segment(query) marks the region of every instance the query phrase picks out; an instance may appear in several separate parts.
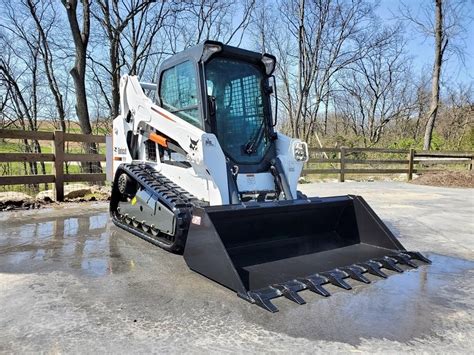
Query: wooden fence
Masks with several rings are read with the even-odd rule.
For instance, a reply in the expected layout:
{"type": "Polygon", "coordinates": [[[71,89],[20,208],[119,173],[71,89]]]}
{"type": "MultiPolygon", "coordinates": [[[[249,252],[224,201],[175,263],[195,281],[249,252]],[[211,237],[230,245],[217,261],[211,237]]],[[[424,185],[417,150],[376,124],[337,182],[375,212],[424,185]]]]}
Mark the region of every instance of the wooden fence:
{"type": "Polygon", "coordinates": [[[309,148],[310,158],[303,171],[303,175],[314,174],[335,174],[339,175],[339,181],[344,183],[346,174],[395,174],[406,173],[408,181],[412,179],[414,173],[432,172],[446,170],[438,168],[433,169],[432,166],[447,165],[455,164],[462,165],[467,165],[467,169],[472,170],[472,164],[474,157],[474,152],[436,151],[419,151],[412,149],[355,148],[342,147],[340,148],[309,148]],[[403,155],[404,158],[365,159],[350,157],[359,153],[375,153],[383,156],[388,154],[399,156],[403,155]],[[311,168],[311,164],[323,164],[321,163],[331,164],[331,168],[311,168]],[[315,153],[336,155],[338,157],[314,157],[315,153]],[[367,167],[359,168],[354,168],[350,165],[364,165],[367,167]],[[386,168],[387,165],[398,166],[394,168],[386,168]]]}
{"type": "Polygon", "coordinates": [[[44,141],[52,141],[54,150],[52,154],[36,153],[0,153],[0,162],[54,162],[53,174],[48,174],[21,176],[0,176],[0,185],[36,184],[45,183],[54,183],[55,187],[55,195],[56,201],[64,201],[64,183],[71,182],[101,182],[106,180],[106,173],[88,173],[64,174],[64,163],[72,161],[75,162],[101,162],[106,161],[106,156],[102,154],[73,154],[65,152],[65,142],[96,143],[106,143],[106,136],[65,133],[61,131],[49,132],[14,130],[0,130],[0,138],[9,139],[26,139],[44,141]]]}
{"type": "MultiPolygon", "coordinates": [[[[346,174],[395,174],[406,173],[408,181],[412,179],[414,173],[418,173],[443,170],[438,168],[432,169],[431,166],[454,164],[467,165],[467,169],[472,170],[472,164],[474,157],[474,152],[461,152],[419,151],[412,149],[354,148],[340,147],[342,148],[310,148],[310,159],[303,171],[303,175],[314,174],[339,174],[339,181],[344,182],[346,174]],[[376,153],[381,156],[388,154],[399,156],[398,158],[368,159],[357,157],[361,153],[376,153]],[[311,168],[310,164],[323,164],[321,163],[331,164],[332,168],[311,168]],[[314,158],[315,153],[328,153],[337,157],[323,158],[314,158]],[[354,168],[350,165],[364,165],[369,167],[361,168],[354,168]],[[397,165],[398,167],[385,168],[388,165],[397,165]],[[403,160],[400,156],[404,156],[403,160]]],[[[37,153],[0,153],[0,162],[54,162],[54,168],[52,174],[21,176],[0,176],[0,185],[36,184],[45,183],[54,183],[56,201],[64,201],[64,183],[77,182],[106,181],[106,173],[88,173],[64,174],[64,163],[72,161],[77,162],[106,162],[106,155],[100,154],[73,154],[65,152],[65,142],[98,143],[106,143],[106,136],[65,133],[61,131],[49,132],[14,130],[0,130],[0,138],[9,139],[26,139],[44,141],[52,141],[54,149],[53,154],[37,153]]]]}

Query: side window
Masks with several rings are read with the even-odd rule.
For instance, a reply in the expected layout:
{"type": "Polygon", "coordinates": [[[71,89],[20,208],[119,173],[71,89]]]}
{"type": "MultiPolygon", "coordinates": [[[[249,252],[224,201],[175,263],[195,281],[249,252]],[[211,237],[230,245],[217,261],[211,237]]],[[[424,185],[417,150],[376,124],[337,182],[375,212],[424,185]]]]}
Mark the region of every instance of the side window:
{"type": "Polygon", "coordinates": [[[160,87],[160,97],[164,108],[190,123],[202,129],[198,106],[199,102],[197,90],[196,76],[192,62],[187,61],[166,70],[162,75],[160,87]]]}

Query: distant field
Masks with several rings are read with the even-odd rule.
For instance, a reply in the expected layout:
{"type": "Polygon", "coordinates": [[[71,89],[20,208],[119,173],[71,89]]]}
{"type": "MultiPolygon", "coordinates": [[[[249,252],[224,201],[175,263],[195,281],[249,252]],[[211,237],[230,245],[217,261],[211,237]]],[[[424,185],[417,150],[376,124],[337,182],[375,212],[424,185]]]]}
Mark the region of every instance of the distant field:
{"type": "MultiPolygon", "coordinates": [[[[44,131],[48,132],[57,130],[61,129],[55,126],[53,122],[44,120],[38,122],[39,131],[44,131]]],[[[67,129],[67,133],[82,133],[78,122],[71,121],[66,124],[67,129]]],[[[106,128],[101,125],[92,124],[92,133],[96,135],[105,135],[110,133],[106,128]]],[[[14,129],[19,129],[17,128],[11,128],[14,129]]]]}
{"type": "MultiPolygon", "coordinates": [[[[24,143],[17,139],[0,139],[0,153],[26,152],[24,143]]],[[[82,143],[76,142],[66,142],[65,150],[69,153],[83,153],[83,148],[82,143]]],[[[53,153],[53,141],[39,141],[42,153],[53,153]]],[[[105,144],[99,144],[99,154],[105,154],[106,149],[105,144]]]]}
{"type": "MultiPolygon", "coordinates": [[[[0,153],[17,152],[24,152],[26,151],[24,143],[18,139],[0,139],[0,153]]],[[[83,151],[82,144],[77,142],[66,142],[66,151],[69,153],[82,153],[83,151]]],[[[52,121],[41,121],[38,123],[39,131],[44,131],[49,132],[57,130],[52,121]]],[[[43,153],[53,153],[53,141],[40,141],[41,151],[43,153]]],[[[67,127],[67,133],[82,133],[78,122],[68,122],[67,127]]],[[[93,134],[98,135],[107,135],[109,132],[103,127],[97,127],[93,125],[93,134]]],[[[99,144],[99,151],[101,154],[105,154],[105,144],[99,144]]]]}
{"type": "MultiPolygon", "coordinates": [[[[51,121],[40,121],[38,124],[40,132],[41,131],[51,131],[58,130],[51,121]]],[[[67,128],[67,133],[82,133],[78,122],[68,122],[66,126],[67,128]]],[[[93,134],[98,135],[105,135],[109,133],[104,127],[95,125],[96,124],[92,124],[92,128],[93,134]]]]}

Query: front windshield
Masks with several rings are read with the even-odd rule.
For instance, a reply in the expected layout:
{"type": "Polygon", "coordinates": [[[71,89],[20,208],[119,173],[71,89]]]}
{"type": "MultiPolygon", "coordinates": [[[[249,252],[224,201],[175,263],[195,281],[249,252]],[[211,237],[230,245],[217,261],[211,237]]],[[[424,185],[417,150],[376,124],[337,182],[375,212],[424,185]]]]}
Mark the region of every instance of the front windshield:
{"type": "Polygon", "coordinates": [[[259,68],[247,62],[234,59],[216,57],[206,64],[205,72],[206,76],[207,94],[215,98],[216,108],[215,118],[216,122],[216,135],[225,153],[236,163],[251,164],[256,164],[260,162],[265,154],[269,144],[267,129],[268,123],[265,119],[264,102],[266,101],[262,93],[262,82],[264,78],[259,68]]]}

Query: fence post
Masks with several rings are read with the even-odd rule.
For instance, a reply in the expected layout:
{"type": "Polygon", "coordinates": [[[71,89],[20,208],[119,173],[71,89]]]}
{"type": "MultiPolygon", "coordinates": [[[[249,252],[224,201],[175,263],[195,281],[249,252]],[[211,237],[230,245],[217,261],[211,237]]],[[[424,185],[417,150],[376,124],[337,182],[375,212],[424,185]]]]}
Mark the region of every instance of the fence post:
{"type": "Polygon", "coordinates": [[[346,148],[341,146],[339,154],[340,162],[340,175],[339,180],[340,182],[344,182],[345,180],[345,164],[346,152],[346,148]]]}
{"type": "Polygon", "coordinates": [[[474,160],[474,155],[471,155],[471,156],[470,160],[471,158],[470,163],[468,166],[468,170],[471,171],[472,169],[473,164],[472,163],[473,158],[474,160]]]}
{"type": "Polygon", "coordinates": [[[55,186],[55,200],[61,202],[64,200],[64,131],[54,131],[54,151],[55,159],[54,164],[55,186]]]}
{"type": "Polygon", "coordinates": [[[414,165],[415,149],[410,147],[408,159],[409,161],[408,171],[407,178],[408,181],[411,181],[413,176],[414,165]]]}

